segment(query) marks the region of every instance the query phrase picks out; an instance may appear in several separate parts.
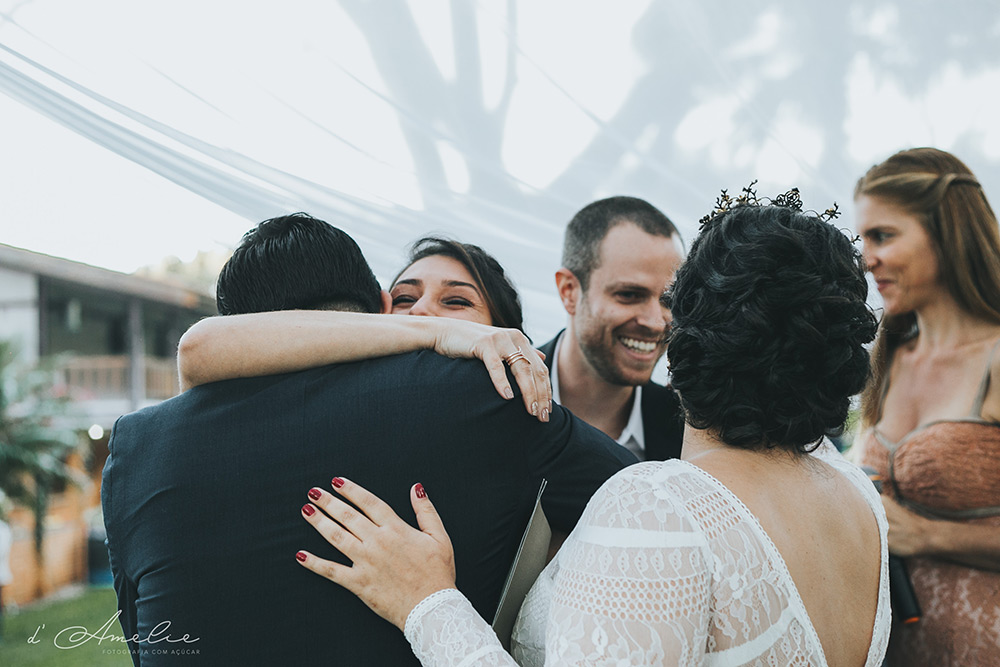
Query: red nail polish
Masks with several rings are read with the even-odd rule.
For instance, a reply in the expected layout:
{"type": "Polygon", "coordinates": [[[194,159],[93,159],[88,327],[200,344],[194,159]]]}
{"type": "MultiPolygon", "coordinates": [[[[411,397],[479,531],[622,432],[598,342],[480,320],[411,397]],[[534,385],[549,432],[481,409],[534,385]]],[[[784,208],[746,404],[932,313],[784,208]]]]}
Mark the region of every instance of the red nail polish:
{"type": "Polygon", "coordinates": [[[332,480],[332,484],[334,488],[341,488],[344,484],[345,483],[343,479],[339,477],[334,477],[332,480]]]}
{"type": "Polygon", "coordinates": [[[422,485],[423,484],[418,483],[415,488],[415,493],[418,498],[426,498],[426,493],[422,485]]]}
{"type": "Polygon", "coordinates": [[[304,562],[307,558],[306,553],[300,551],[296,553],[296,559],[300,562],[304,562]]]}
{"type": "Polygon", "coordinates": [[[313,488],[309,490],[308,495],[312,500],[318,500],[321,496],[321,492],[318,488],[313,488]]]}
{"type": "Polygon", "coordinates": [[[311,504],[307,504],[303,506],[302,511],[308,516],[312,516],[315,512],[314,508],[311,504]]]}

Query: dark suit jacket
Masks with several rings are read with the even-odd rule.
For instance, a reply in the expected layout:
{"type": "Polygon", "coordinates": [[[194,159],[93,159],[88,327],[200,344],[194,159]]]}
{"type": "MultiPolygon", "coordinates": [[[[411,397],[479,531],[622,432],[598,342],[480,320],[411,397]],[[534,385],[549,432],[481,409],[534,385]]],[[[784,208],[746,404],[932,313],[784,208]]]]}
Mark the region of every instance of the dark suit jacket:
{"type": "MultiPolygon", "coordinates": [[[[651,382],[643,385],[641,407],[645,444],[645,460],[664,460],[680,457],[684,426],[683,415],[678,397],[672,389],[651,382]]],[[[555,348],[558,340],[565,332],[565,328],[551,340],[537,349],[546,355],[545,363],[551,372],[555,359],[555,348]]]]}
{"type": "Polygon", "coordinates": [[[120,417],[112,432],[102,486],[102,502],[122,628],[143,665],[169,664],[252,665],[331,664],[342,666],[418,664],[401,632],[372,613],[349,592],[300,567],[293,556],[300,548],[330,559],[337,553],[299,515],[310,486],[329,490],[332,476],[346,476],[382,496],[404,519],[416,524],[408,496],[411,484],[422,481],[454,541],[459,587],[488,621],[493,619],[500,592],[543,477],[549,479],[544,508],[555,529],[568,530],[576,523],[590,496],[607,478],[636,458],[563,409],[554,408],[548,425],[528,416],[519,397],[507,402],[496,394],[481,363],[421,352],[276,376],[226,381],[195,388],[159,405],[120,417]],[[170,643],[186,634],[198,641],[170,643]]]}

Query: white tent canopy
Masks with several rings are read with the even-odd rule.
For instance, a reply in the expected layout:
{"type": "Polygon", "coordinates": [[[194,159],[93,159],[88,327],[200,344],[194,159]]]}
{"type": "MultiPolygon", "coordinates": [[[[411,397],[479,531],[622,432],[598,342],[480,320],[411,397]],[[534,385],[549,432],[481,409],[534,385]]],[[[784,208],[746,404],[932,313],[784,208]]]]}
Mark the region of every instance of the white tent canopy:
{"type": "Polygon", "coordinates": [[[849,227],[853,182],[868,166],[900,148],[933,144],[965,158],[993,196],[1000,171],[1000,9],[989,1],[803,3],[790,0],[449,2],[424,0],[249,2],[180,0],[165,5],[109,0],[0,0],[0,214],[0,242],[130,272],[170,254],[189,259],[196,250],[232,247],[255,221],[302,209],[342,227],[357,239],[383,282],[402,265],[406,244],[431,231],[480,244],[501,259],[522,291],[529,333],[543,340],[564,322],[553,284],[565,224],[577,209],[596,198],[620,193],[644,197],[669,214],[689,241],[721,187],[734,191],[756,178],[762,195],[799,187],[807,207],[822,210],[839,201],[849,227]]]}

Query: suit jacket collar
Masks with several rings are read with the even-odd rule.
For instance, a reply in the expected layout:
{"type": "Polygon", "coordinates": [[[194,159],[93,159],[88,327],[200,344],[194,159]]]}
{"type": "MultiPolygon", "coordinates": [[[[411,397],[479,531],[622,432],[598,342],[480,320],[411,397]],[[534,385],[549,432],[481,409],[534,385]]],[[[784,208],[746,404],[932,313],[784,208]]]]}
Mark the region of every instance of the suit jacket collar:
{"type": "MultiPolygon", "coordinates": [[[[665,460],[680,457],[684,424],[679,401],[674,390],[652,382],[642,385],[641,400],[641,408],[644,434],[645,460],[665,460]]],[[[544,362],[551,372],[555,361],[555,351],[557,342],[566,330],[562,329],[552,340],[537,348],[546,355],[544,362]]]]}

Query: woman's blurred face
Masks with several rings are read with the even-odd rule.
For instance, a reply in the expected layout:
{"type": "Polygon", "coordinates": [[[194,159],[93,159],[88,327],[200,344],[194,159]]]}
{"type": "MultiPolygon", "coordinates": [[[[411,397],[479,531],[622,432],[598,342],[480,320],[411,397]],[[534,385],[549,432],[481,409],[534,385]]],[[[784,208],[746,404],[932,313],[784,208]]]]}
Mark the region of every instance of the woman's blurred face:
{"type": "Polygon", "coordinates": [[[918,310],[923,306],[947,295],[940,276],[940,267],[931,239],[918,219],[895,205],[874,197],[862,195],[856,200],[857,230],[864,243],[864,259],[882,297],[886,315],[896,315],[918,310]]]}
{"type": "Polygon", "coordinates": [[[403,271],[391,289],[392,313],[456,318],[491,325],[492,321],[485,300],[468,269],[459,261],[443,255],[434,255],[416,261],[403,271]]]}

